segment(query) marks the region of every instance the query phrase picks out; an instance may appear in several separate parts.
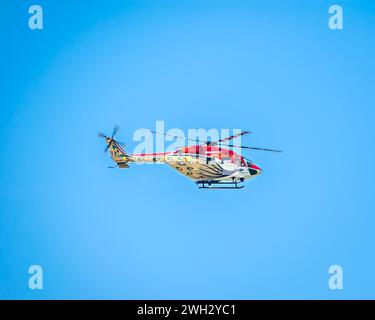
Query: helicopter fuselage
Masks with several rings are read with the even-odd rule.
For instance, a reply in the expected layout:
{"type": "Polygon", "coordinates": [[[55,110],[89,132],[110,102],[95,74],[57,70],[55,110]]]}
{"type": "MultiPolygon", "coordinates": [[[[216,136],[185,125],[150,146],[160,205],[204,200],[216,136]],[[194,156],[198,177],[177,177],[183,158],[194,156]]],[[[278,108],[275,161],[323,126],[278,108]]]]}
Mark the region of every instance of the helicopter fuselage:
{"type": "MultiPolygon", "coordinates": [[[[199,145],[195,146],[183,147],[171,152],[159,153],[150,153],[132,154],[123,156],[125,163],[166,163],[178,171],[196,181],[204,181],[241,182],[255,177],[262,173],[261,169],[249,160],[230,150],[213,146],[206,146],[199,145]]],[[[117,149],[122,147],[114,145],[110,149],[111,154],[114,159],[119,156],[117,149]]],[[[121,161],[115,160],[121,167],[121,161]]]]}

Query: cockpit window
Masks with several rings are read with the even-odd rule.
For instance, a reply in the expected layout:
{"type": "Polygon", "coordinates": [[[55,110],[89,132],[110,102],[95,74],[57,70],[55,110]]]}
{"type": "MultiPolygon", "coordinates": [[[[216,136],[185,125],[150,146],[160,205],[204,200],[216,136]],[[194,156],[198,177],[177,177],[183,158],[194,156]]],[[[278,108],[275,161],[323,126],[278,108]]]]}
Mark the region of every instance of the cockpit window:
{"type": "Polygon", "coordinates": [[[221,159],[222,163],[230,163],[231,162],[231,158],[229,157],[224,157],[221,159]]]}

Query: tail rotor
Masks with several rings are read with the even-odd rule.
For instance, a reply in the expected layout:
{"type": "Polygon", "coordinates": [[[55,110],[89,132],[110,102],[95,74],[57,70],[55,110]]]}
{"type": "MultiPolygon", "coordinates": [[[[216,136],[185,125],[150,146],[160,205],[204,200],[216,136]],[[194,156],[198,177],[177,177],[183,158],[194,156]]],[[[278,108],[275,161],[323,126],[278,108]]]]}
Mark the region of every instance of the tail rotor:
{"type": "Polygon", "coordinates": [[[116,135],[117,135],[119,131],[119,127],[117,126],[116,125],[113,129],[112,134],[110,137],[101,132],[100,132],[96,135],[100,138],[104,138],[106,140],[107,144],[106,148],[104,149],[104,153],[106,153],[112,144],[113,143],[115,142],[121,145],[125,145],[124,144],[119,142],[114,139],[116,135]]]}

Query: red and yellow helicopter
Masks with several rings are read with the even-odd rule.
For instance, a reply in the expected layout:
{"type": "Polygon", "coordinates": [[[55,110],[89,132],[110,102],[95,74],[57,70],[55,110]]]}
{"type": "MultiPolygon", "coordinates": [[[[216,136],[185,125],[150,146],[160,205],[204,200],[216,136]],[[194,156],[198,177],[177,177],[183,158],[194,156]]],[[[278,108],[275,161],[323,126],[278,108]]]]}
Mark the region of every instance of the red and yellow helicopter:
{"type": "MultiPolygon", "coordinates": [[[[240,136],[251,133],[252,132],[246,131],[215,141],[206,141],[195,145],[180,147],[171,152],[131,154],[126,153],[122,146],[123,145],[114,139],[119,130],[116,125],[111,136],[107,136],[102,133],[98,133],[99,137],[104,138],[107,145],[105,152],[109,151],[111,157],[118,168],[129,168],[129,163],[165,163],[195,182],[199,188],[220,189],[239,189],[244,187],[241,183],[247,180],[254,178],[262,173],[262,169],[256,165],[250,160],[228,148],[235,148],[257,150],[276,152],[283,152],[278,150],[245,146],[237,146],[232,144],[228,144],[228,142],[240,136]]],[[[154,134],[171,135],[149,130],[154,134]]],[[[175,138],[180,138],[197,142],[196,140],[173,136],[175,138]]]]}

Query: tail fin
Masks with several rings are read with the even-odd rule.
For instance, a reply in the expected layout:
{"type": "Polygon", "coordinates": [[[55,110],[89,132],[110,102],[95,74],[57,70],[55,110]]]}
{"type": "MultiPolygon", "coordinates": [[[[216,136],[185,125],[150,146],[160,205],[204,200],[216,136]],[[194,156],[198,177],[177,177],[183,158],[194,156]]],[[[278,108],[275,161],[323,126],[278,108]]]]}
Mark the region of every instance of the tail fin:
{"type": "Polygon", "coordinates": [[[106,142],[108,145],[108,150],[113,161],[116,162],[119,168],[129,168],[128,161],[129,163],[129,156],[121,146],[118,142],[113,139],[106,138],[106,142]]]}
{"type": "Polygon", "coordinates": [[[121,144],[114,139],[119,130],[119,126],[115,126],[114,128],[111,136],[107,136],[99,131],[98,136],[100,138],[104,138],[107,145],[107,146],[104,151],[109,151],[111,157],[116,163],[119,168],[129,168],[128,162],[129,162],[130,157],[121,146],[121,144]]]}

